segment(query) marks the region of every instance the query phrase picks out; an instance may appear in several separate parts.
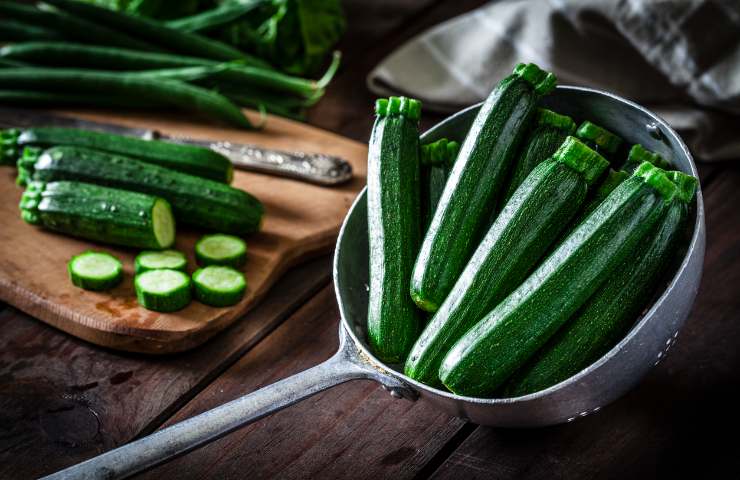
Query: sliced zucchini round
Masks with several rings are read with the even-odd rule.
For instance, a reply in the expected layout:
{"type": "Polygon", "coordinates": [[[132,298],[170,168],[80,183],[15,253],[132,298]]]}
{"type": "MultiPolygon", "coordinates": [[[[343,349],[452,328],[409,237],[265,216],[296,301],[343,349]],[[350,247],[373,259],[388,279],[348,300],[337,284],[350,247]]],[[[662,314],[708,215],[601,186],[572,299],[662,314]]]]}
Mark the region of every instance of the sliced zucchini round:
{"type": "Polygon", "coordinates": [[[243,274],[233,268],[225,266],[218,266],[212,265],[197,270],[193,275],[193,280],[195,295],[196,299],[207,305],[218,307],[230,306],[239,302],[244,296],[247,286],[245,278],[243,274]]]}
{"type": "Polygon", "coordinates": [[[189,276],[180,271],[168,269],[161,269],[147,271],[136,276],[134,282],[138,301],[145,309],[161,312],[171,312],[179,310],[188,305],[191,299],[191,284],[189,276]]]}
{"type": "Polygon", "coordinates": [[[135,273],[138,274],[151,270],[166,269],[177,270],[185,272],[187,264],[187,258],[182,252],[171,249],[160,251],[144,251],[137,255],[135,259],[135,273]]]}
{"type": "Polygon", "coordinates": [[[88,251],[72,257],[68,264],[68,270],[71,281],[74,285],[87,290],[99,291],[111,289],[120,283],[123,277],[122,262],[115,257],[105,252],[88,251]]]}
{"type": "Polygon", "coordinates": [[[204,235],[195,245],[195,252],[198,263],[202,266],[218,265],[238,268],[244,265],[246,261],[247,244],[240,238],[232,235],[220,234],[204,235]]]}

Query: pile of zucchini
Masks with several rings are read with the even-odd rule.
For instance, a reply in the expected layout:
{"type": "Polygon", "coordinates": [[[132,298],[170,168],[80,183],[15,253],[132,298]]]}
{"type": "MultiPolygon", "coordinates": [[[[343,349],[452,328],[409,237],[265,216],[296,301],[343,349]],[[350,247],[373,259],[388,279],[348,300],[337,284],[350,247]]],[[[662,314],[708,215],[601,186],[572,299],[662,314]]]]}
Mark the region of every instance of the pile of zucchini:
{"type": "MultiPolygon", "coordinates": [[[[20,201],[21,217],[28,223],[64,234],[98,242],[147,250],[137,257],[135,263],[137,299],[145,308],[166,312],[179,310],[191,301],[191,284],[197,299],[208,305],[227,306],[240,302],[246,289],[246,281],[238,269],[246,263],[246,243],[239,237],[258,231],[265,210],[259,201],[247,192],[229,185],[233,176],[233,168],[228,159],[207,148],[140,139],[98,132],[54,127],[38,127],[20,131],[15,129],[0,131],[0,164],[16,162],[18,169],[17,184],[27,187],[20,201]],[[194,273],[192,279],[185,273],[187,262],[183,253],[171,249],[176,237],[176,223],[218,232],[203,237],[196,245],[195,257],[202,268],[194,273]]],[[[98,291],[111,289],[120,283],[123,275],[120,261],[103,252],[86,252],[71,259],[68,267],[71,281],[79,287],[98,291]]]]}
{"type": "Polygon", "coordinates": [[[674,169],[663,157],[636,144],[624,155],[622,138],[587,119],[578,127],[571,117],[537,107],[540,99],[555,87],[555,77],[532,64],[521,64],[495,88],[483,105],[464,139],[441,139],[427,145],[419,145],[420,102],[402,97],[378,100],[368,156],[368,222],[370,257],[368,340],[375,354],[384,362],[403,365],[404,373],[417,381],[461,395],[477,397],[518,396],[538,391],[563,381],[597,360],[621,339],[650,300],[686,235],[689,212],[699,181],[674,169]]]}
{"type": "MultiPolygon", "coordinates": [[[[94,5],[73,0],[50,0],[34,5],[5,0],[0,0],[0,42],[6,43],[0,50],[0,103],[20,105],[123,107],[173,107],[198,113],[240,128],[254,128],[238,107],[250,107],[292,118],[302,119],[306,109],[318,101],[337,70],[340,59],[337,52],[325,74],[318,80],[306,79],[281,72],[263,60],[244,53],[232,46],[199,33],[198,22],[206,22],[213,28],[214,15],[190,17],[185,24],[175,21],[167,23],[114,11],[94,5]]],[[[234,21],[232,17],[219,18],[220,23],[234,21]]],[[[252,9],[242,7],[244,16],[252,9]]]]}

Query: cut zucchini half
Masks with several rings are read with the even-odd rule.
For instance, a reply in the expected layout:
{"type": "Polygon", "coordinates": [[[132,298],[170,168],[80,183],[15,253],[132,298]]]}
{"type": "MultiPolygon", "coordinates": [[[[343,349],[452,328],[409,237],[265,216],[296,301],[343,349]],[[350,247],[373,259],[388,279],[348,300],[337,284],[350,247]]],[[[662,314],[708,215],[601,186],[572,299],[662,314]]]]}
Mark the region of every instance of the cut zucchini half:
{"type": "Polygon", "coordinates": [[[187,258],[182,252],[171,249],[160,251],[144,251],[137,255],[135,259],[135,273],[138,274],[152,270],[166,269],[177,270],[185,272],[187,264],[187,258]]]}
{"type": "Polygon", "coordinates": [[[181,309],[188,305],[191,299],[191,284],[189,276],[180,271],[168,269],[161,269],[157,270],[151,270],[140,274],[135,277],[135,288],[138,302],[146,309],[161,312],[173,312],[181,309]]]}
{"type": "Polygon", "coordinates": [[[99,291],[111,289],[120,283],[123,277],[122,263],[115,257],[105,252],[87,251],[83,253],[72,257],[68,264],[68,270],[71,281],[75,286],[88,290],[99,291]]]}
{"type": "Polygon", "coordinates": [[[175,220],[169,202],[162,199],[157,199],[152,209],[153,227],[155,237],[162,248],[170,247],[174,243],[175,237],[175,220]]]}
{"type": "Polygon", "coordinates": [[[211,265],[197,270],[192,276],[196,299],[207,305],[218,307],[230,306],[239,302],[244,296],[247,286],[244,275],[240,272],[231,267],[211,265]]]}
{"type": "Polygon", "coordinates": [[[238,268],[242,266],[246,263],[247,244],[240,238],[232,235],[220,234],[204,235],[195,245],[195,254],[199,265],[204,266],[216,265],[227,266],[238,268]]]}

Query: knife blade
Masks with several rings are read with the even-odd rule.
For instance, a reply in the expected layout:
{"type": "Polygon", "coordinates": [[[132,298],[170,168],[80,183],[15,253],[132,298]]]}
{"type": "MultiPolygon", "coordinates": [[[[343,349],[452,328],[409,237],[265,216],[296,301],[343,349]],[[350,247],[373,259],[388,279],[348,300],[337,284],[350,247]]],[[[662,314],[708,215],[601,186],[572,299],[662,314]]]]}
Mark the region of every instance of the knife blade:
{"type": "Polygon", "coordinates": [[[222,141],[202,140],[163,134],[155,130],[129,127],[51,114],[37,111],[2,107],[0,111],[0,126],[7,128],[20,128],[38,126],[50,126],[85,129],[149,139],[157,139],[177,143],[194,145],[212,149],[229,158],[235,168],[291,178],[302,181],[325,186],[335,186],[352,179],[352,169],[350,164],[340,157],[319,153],[311,153],[268,149],[254,145],[222,141]]]}

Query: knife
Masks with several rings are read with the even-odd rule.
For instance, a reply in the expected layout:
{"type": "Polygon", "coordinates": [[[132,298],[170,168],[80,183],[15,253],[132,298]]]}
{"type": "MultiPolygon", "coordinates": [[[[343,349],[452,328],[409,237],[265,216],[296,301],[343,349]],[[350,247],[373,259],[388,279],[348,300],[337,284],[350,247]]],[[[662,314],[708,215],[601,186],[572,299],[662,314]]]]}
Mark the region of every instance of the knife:
{"type": "Polygon", "coordinates": [[[147,139],[158,139],[175,143],[194,145],[209,148],[229,158],[235,168],[291,178],[302,181],[325,186],[334,186],[352,179],[352,169],[350,164],[340,157],[318,153],[297,152],[268,149],[254,145],[220,141],[200,140],[163,134],[155,130],[128,127],[50,114],[31,110],[9,108],[1,107],[0,112],[0,126],[8,128],[19,128],[39,126],[50,126],[87,129],[147,139]]]}

